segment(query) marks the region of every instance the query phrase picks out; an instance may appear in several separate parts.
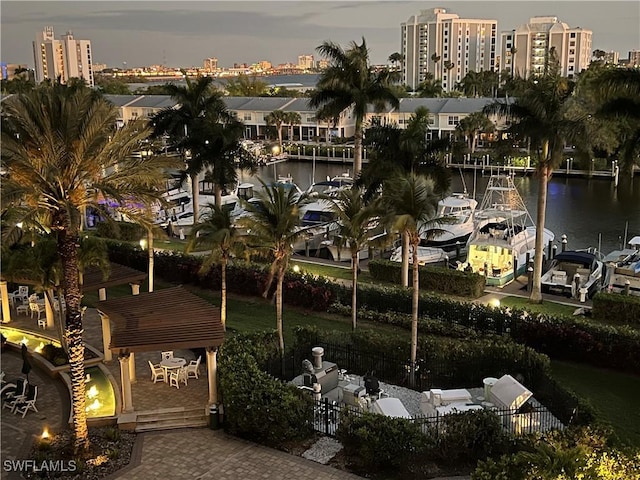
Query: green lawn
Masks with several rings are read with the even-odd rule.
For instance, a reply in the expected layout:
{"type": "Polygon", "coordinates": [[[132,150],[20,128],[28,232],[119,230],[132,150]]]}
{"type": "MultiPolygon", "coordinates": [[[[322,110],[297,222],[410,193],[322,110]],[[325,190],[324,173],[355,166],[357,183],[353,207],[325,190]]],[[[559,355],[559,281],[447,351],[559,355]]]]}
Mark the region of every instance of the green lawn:
{"type": "Polygon", "coordinates": [[[604,419],[610,423],[621,439],[630,443],[640,448],[640,377],[596,368],[584,365],[562,362],[552,361],[552,374],[564,385],[573,390],[580,396],[588,400],[601,412],[604,419]]]}
{"type": "MultiPolygon", "coordinates": [[[[344,262],[344,266],[333,266],[307,262],[304,257],[294,256],[290,262],[290,267],[299,266],[300,270],[304,272],[319,276],[324,276],[330,278],[334,278],[349,281],[352,279],[352,274],[349,262],[344,262]]],[[[369,283],[374,282],[368,271],[361,271],[358,276],[358,282],[369,283]]]]}
{"type": "Polygon", "coordinates": [[[529,303],[528,299],[514,296],[507,296],[499,299],[501,306],[508,306],[514,308],[525,309],[533,312],[537,312],[557,316],[572,316],[577,307],[565,305],[553,302],[546,301],[541,304],[533,304],[529,303]]]}

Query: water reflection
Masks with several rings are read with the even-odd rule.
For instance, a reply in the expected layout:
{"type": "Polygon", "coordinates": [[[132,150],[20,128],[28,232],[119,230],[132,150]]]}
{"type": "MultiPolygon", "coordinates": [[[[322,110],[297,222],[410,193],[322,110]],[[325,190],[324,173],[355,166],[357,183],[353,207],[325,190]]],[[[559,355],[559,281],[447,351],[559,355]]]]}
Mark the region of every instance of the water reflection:
{"type": "MultiPolygon", "coordinates": [[[[600,240],[602,251],[606,253],[621,247],[625,233],[625,225],[628,225],[627,239],[640,234],[640,176],[636,175],[632,182],[622,178],[618,187],[609,179],[593,179],[554,177],[549,181],[546,226],[555,233],[558,240],[562,234],[567,234],[570,249],[578,248],[597,247],[600,240]]],[[[290,174],[298,185],[304,189],[312,184],[312,162],[287,162],[259,168],[257,175],[266,181],[275,180],[277,176],[290,174]]],[[[533,218],[535,219],[538,187],[538,180],[535,176],[515,178],[515,183],[533,218]]],[[[319,181],[328,177],[337,176],[347,172],[352,173],[351,162],[329,164],[317,162],[315,168],[315,180],[319,181]]],[[[458,172],[452,172],[452,187],[454,191],[462,191],[466,189],[471,196],[474,192],[474,176],[472,172],[466,172],[462,175],[458,172]]],[[[488,176],[482,176],[479,171],[475,179],[475,197],[480,202],[488,181],[488,176]]],[[[257,179],[248,177],[245,173],[243,180],[258,184],[257,179]]]]}

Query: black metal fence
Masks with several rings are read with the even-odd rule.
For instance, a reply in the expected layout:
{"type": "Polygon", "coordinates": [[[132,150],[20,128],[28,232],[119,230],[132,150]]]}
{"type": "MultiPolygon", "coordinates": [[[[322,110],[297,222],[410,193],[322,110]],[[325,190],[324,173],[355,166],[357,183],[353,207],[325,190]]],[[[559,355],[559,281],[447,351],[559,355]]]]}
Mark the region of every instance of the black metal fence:
{"type": "MultiPolygon", "coordinates": [[[[543,406],[535,406],[527,405],[525,409],[521,410],[490,408],[491,413],[497,416],[505,432],[516,437],[532,433],[565,428],[561,421],[543,406]]],[[[364,409],[349,405],[342,405],[325,399],[314,403],[313,427],[315,431],[325,435],[335,437],[337,431],[340,426],[341,420],[347,412],[351,415],[357,417],[362,416],[364,409]]],[[[419,425],[421,430],[424,434],[436,439],[451,426],[462,412],[455,412],[444,415],[416,416],[406,421],[419,425]]]]}
{"type": "MultiPolygon", "coordinates": [[[[267,372],[276,377],[286,381],[290,380],[301,373],[302,361],[310,358],[312,345],[324,347],[324,359],[331,361],[350,374],[363,376],[369,374],[386,383],[406,387],[420,392],[435,388],[465,388],[471,385],[481,386],[485,377],[494,375],[498,371],[509,371],[505,368],[500,368],[500,358],[495,363],[489,371],[477,364],[466,363],[458,365],[455,360],[443,361],[436,359],[418,359],[416,363],[416,378],[413,387],[409,386],[410,364],[409,359],[392,353],[366,351],[352,345],[342,345],[321,341],[308,345],[300,345],[294,350],[288,352],[283,359],[279,357],[271,359],[264,367],[267,372]]],[[[546,375],[536,371],[528,371],[523,368],[520,372],[521,378],[517,379],[535,393],[535,397],[557,418],[564,424],[589,424],[593,421],[592,412],[579,408],[579,399],[546,375]]],[[[528,365],[526,348],[521,364],[528,365]]]]}

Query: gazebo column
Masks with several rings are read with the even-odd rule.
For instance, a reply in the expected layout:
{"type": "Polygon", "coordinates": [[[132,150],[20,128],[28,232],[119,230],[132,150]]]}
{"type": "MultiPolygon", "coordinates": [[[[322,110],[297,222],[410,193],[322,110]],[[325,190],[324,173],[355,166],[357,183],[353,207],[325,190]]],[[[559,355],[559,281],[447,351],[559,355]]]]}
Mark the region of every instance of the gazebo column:
{"type": "Polygon", "coordinates": [[[132,394],[131,390],[130,369],[129,365],[130,359],[130,354],[120,355],[119,357],[121,377],[122,410],[122,413],[129,413],[133,411],[132,394]]]}
{"type": "Polygon", "coordinates": [[[209,405],[217,404],[218,400],[217,389],[217,348],[209,347],[206,350],[206,355],[207,371],[208,383],[209,397],[208,401],[209,405]]]}
{"type": "Polygon", "coordinates": [[[130,283],[130,284],[132,291],[132,295],[139,295],[140,291],[140,284],[132,283],[130,283]]]}
{"type": "Polygon", "coordinates": [[[6,281],[0,281],[0,293],[2,300],[2,322],[7,323],[11,321],[11,313],[9,301],[8,289],[6,281]]]}
{"type": "Polygon", "coordinates": [[[45,292],[44,298],[45,300],[45,305],[46,321],[47,329],[53,329],[54,327],[54,312],[51,303],[49,299],[49,295],[45,292]]]}
{"type": "Polygon", "coordinates": [[[108,316],[99,311],[100,317],[101,317],[102,329],[103,348],[104,356],[104,361],[107,362],[112,360],[112,353],[110,349],[111,337],[111,333],[110,320],[108,316]]]}
{"type": "Polygon", "coordinates": [[[130,382],[132,383],[136,383],[135,361],[135,356],[134,352],[130,352],[129,366],[129,370],[130,382]]]}
{"type": "Polygon", "coordinates": [[[106,301],[107,297],[106,290],[106,288],[101,288],[98,290],[99,296],[99,301],[106,301]]]}

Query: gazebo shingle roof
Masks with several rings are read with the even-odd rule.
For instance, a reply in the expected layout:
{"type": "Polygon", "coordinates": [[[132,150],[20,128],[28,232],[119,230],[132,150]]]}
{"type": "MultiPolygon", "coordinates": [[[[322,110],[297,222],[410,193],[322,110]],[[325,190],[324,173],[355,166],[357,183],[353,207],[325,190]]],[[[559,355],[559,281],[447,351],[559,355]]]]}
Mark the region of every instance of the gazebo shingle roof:
{"type": "Polygon", "coordinates": [[[189,348],[218,347],[224,342],[224,330],[221,323],[220,309],[179,286],[133,296],[126,296],[101,302],[97,306],[98,310],[109,317],[116,324],[111,337],[110,350],[115,353],[168,350],[189,348]]]}
{"type": "Polygon", "coordinates": [[[83,276],[83,283],[82,288],[84,292],[93,291],[105,288],[131,283],[141,283],[147,277],[147,273],[116,263],[110,263],[110,273],[107,279],[103,279],[102,271],[96,267],[88,267],[83,276]]]}

